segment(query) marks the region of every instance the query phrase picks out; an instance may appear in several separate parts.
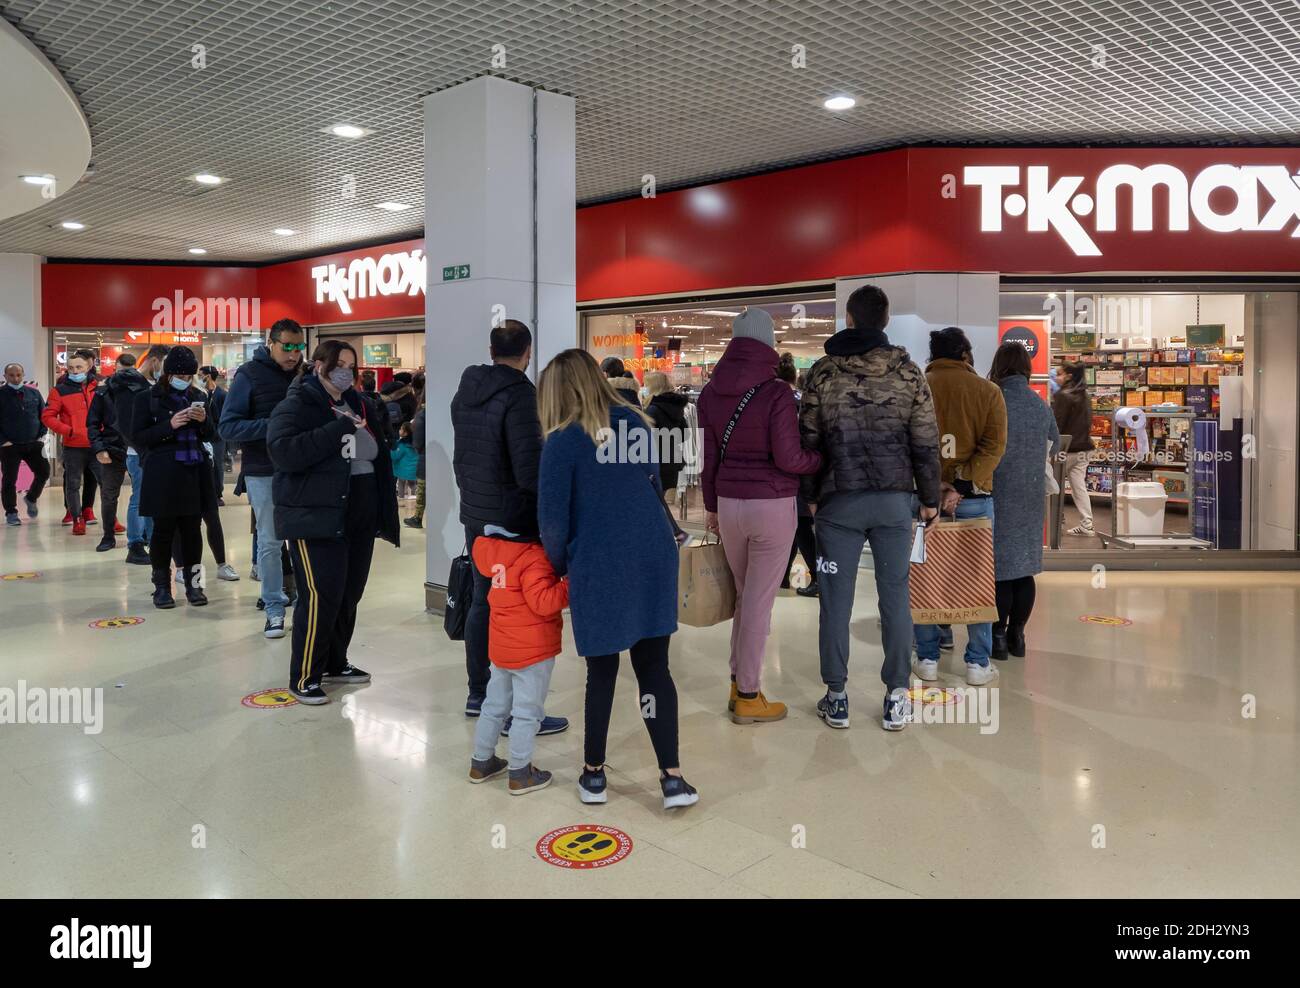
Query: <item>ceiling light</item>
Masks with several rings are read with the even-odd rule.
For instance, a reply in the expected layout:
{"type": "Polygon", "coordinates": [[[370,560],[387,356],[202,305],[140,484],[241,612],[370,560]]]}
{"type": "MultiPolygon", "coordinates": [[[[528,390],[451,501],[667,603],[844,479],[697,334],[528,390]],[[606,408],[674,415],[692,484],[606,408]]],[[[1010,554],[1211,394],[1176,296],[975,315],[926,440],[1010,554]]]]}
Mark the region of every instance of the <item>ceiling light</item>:
{"type": "Polygon", "coordinates": [[[287,228],[275,228],[272,232],[276,235],[284,237],[296,235],[297,231],[287,228]]]}
{"type": "Polygon", "coordinates": [[[214,186],[222,184],[226,179],[211,173],[198,173],[193,176],[193,180],[198,183],[203,185],[214,186]]]}
{"type": "Polygon", "coordinates": [[[192,247],[188,249],[188,253],[195,255],[202,255],[207,253],[206,249],[199,247],[192,247]]]}
{"type": "Polygon", "coordinates": [[[79,222],[70,220],[68,221],[63,221],[60,225],[63,229],[71,231],[80,231],[85,229],[85,225],[79,222]]]}
{"type": "Polygon", "coordinates": [[[413,207],[407,204],[397,202],[387,201],[374,204],[375,208],[392,212],[398,212],[407,210],[413,207]]]}
{"type": "Polygon", "coordinates": [[[845,95],[837,95],[825,100],[823,104],[826,109],[833,111],[841,111],[849,109],[856,105],[856,100],[852,97],[845,95]]]}
{"type": "Polygon", "coordinates": [[[44,174],[46,175],[24,175],[20,176],[23,182],[31,185],[40,186],[47,186],[53,184],[54,180],[52,175],[44,174]]]}
{"type": "Polygon", "coordinates": [[[326,132],[338,137],[348,139],[356,139],[373,133],[372,130],[360,127],[350,124],[338,124],[326,128],[326,132]]]}
{"type": "Polygon", "coordinates": [[[731,317],[739,316],[740,311],[720,310],[701,310],[700,315],[709,315],[731,317]]]}

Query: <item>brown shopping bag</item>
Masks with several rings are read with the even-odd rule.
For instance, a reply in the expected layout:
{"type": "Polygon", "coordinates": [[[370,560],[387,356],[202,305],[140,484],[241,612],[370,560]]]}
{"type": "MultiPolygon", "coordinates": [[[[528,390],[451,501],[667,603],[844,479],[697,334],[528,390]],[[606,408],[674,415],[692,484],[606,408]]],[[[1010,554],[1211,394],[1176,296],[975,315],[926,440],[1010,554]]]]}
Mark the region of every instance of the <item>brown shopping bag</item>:
{"type": "Polygon", "coordinates": [[[924,531],[923,562],[912,562],[910,569],[910,600],[913,622],[917,624],[972,624],[996,621],[998,617],[994,575],[993,528],[990,518],[977,518],[936,523],[924,531]]]}
{"type": "Polygon", "coordinates": [[[707,536],[702,543],[682,545],[679,555],[678,590],[679,594],[678,618],[681,623],[697,627],[708,627],[731,619],[735,611],[736,590],[733,576],[729,568],[723,547],[719,541],[709,542],[707,536]]]}

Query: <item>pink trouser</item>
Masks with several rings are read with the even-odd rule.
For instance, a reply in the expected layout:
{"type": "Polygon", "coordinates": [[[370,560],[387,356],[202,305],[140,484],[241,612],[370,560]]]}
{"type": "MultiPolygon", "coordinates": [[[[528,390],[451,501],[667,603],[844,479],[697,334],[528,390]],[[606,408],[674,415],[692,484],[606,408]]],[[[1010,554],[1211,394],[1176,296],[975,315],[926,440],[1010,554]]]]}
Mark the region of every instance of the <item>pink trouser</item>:
{"type": "Polygon", "coordinates": [[[718,519],[724,551],[735,580],[737,596],[732,632],[730,667],[740,692],[751,693],[759,691],[766,640],[770,631],[770,619],[774,600],[789,563],[790,549],[797,524],[796,499],[792,497],[775,499],[752,499],[718,498],[718,519]]]}

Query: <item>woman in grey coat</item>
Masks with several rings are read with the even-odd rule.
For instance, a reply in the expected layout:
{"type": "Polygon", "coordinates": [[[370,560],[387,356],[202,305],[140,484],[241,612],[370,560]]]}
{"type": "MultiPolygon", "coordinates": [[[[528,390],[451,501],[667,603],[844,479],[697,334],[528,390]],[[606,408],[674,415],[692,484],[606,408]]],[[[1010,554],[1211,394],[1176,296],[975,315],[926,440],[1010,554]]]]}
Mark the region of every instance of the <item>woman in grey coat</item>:
{"type": "Polygon", "coordinates": [[[996,352],[988,378],[1002,389],[1007,412],[1007,439],[1005,452],[994,473],[994,543],[996,588],[999,619],[993,626],[992,658],[1005,660],[1008,655],[1025,656],[1024,629],[1034,605],[1035,591],[1034,575],[1041,572],[1045,507],[1045,466],[1048,456],[1057,454],[1061,439],[1051,407],[1029,387],[1032,363],[1024,345],[1011,341],[1002,344],[996,352]]]}

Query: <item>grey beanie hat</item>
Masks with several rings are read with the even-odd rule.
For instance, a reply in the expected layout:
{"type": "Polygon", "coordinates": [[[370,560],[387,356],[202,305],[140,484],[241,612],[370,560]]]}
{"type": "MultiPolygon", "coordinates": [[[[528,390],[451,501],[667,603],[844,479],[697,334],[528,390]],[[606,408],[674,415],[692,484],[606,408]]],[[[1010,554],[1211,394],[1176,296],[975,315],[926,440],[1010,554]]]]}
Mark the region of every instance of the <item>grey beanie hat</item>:
{"type": "Polygon", "coordinates": [[[764,343],[770,347],[775,348],[775,338],[774,323],[771,316],[764,309],[751,307],[744,310],[733,320],[733,338],[752,338],[764,343]]]}

